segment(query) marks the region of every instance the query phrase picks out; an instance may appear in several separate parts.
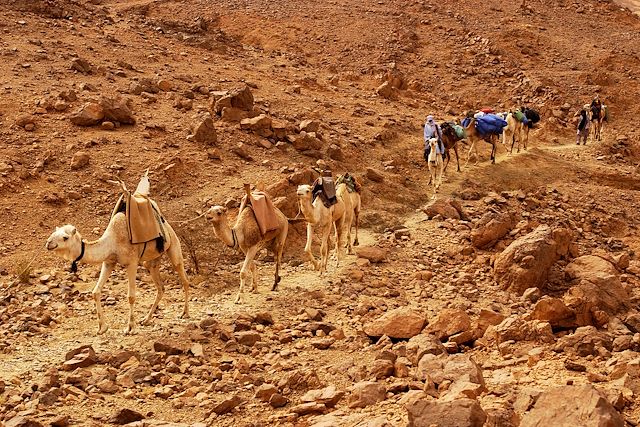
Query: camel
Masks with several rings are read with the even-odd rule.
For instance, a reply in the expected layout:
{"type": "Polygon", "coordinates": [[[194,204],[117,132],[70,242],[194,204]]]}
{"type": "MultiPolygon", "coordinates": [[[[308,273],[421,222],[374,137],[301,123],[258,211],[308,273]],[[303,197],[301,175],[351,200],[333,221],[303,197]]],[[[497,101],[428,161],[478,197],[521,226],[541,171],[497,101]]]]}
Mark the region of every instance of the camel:
{"type": "Polygon", "coordinates": [[[350,223],[345,217],[354,212],[348,192],[345,184],[339,184],[336,189],[337,203],[327,208],[318,196],[312,203],[313,193],[312,195],[313,188],[309,185],[300,185],[297,189],[297,193],[300,209],[307,222],[307,239],[305,247],[305,252],[316,270],[322,275],[327,269],[329,250],[329,237],[332,223],[335,227],[336,235],[336,256],[338,265],[342,257],[342,244],[345,225],[350,223]],[[321,253],[319,262],[314,258],[311,248],[313,237],[313,226],[319,226],[321,231],[321,253]]]}
{"type": "Polygon", "coordinates": [[[508,144],[509,140],[511,143],[510,153],[512,153],[514,146],[517,140],[517,152],[520,152],[521,141],[524,145],[524,149],[526,150],[526,141],[523,140],[523,133],[525,125],[515,117],[513,113],[510,112],[506,114],[505,119],[508,125],[503,129],[502,140],[502,144],[508,144]]]}
{"type": "Polygon", "coordinates": [[[591,138],[592,142],[598,141],[602,140],[602,132],[604,121],[606,120],[607,108],[606,104],[601,104],[599,115],[596,115],[596,110],[589,105],[587,110],[589,113],[589,118],[591,122],[591,138]]]}
{"type": "Polygon", "coordinates": [[[470,143],[470,147],[469,152],[467,158],[466,165],[469,161],[471,156],[472,151],[475,151],[476,165],[478,162],[478,153],[476,143],[482,140],[492,145],[491,156],[491,160],[494,165],[495,163],[496,152],[497,146],[497,135],[493,134],[487,135],[481,135],[477,130],[475,125],[476,123],[476,117],[471,118],[469,122],[465,128],[466,137],[470,143]]]}
{"type": "Polygon", "coordinates": [[[346,221],[347,231],[347,241],[346,246],[348,250],[348,254],[353,254],[353,246],[358,246],[359,244],[358,236],[359,224],[359,217],[362,205],[361,196],[361,186],[355,177],[347,173],[343,175],[338,176],[336,183],[338,183],[338,190],[340,190],[340,194],[343,194],[341,185],[348,176],[353,180],[354,187],[354,191],[349,191],[349,187],[345,185],[347,192],[345,196],[349,198],[352,211],[351,219],[346,221]],[[355,223],[355,239],[352,244],[351,233],[351,229],[355,223]]]}
{"type": "MultiPolygon", "coordinates": [[[[252,292],[258,292],[258,276],[254,260],[257,254],[264,248],[270,249],[275,255],[275,269],[274,282],[271,290],[275,291],[281,279],[279,273],[281,260],[288,231],[288,221],[286,216],[278,209],[274,207],[278,220],[278,228],[262,235],[255,216],[252,209],[248,207],[240,210],[233,228],[229,227],[226,215],[227,209],[221,206],[213,206],[206,212],[206,217],[212,221],[215,235],[227,246],[242,251],[246,256],[240,271],[240,287],[234,303],[240,303],[245,284],[249,277],[249,271],[251,271],[252,285],[252,292]]],[[[249,192],[248,186],[245,186],[247,192],[249,192]]]]}
{"type": "Polygon", "coordinates": [[[167,254],[174,269],[177,273],[184,291],[185,301],[181,317],[189,317],[189,283],[185,271],[180,241],[170,224],[165,221],[166,238],[163,249],[159,251],[158,242],[132,244],[129,239],[127,219],[123,211],[113,215],[103,235],[97,241],[85,241],[74,225],[65,225],[56,229],[47,240],[46,248],[65,259],[73,262],[72,271],[76,268],[77,263],[102,264],[99,278],[92,292],[95,301],[98,320],[98,336],[108,330],[104,318],[101,302],[102,288],[117,264],[126,267],[128,279],[129,318],[124,334],[134,333],[134,304],[136,295],[136,274],[138,265],[142,262],[148,270],[157,289],[156,297],[148,313],[142,321],[143,326],[149,324],[164,292],[164,287],[160,274],[160,263],[163,253],[167,254]]]}
{"type": "Polygon", "coordinates": [[[441,155],[437,153],[437,138],[432,138],[428,141],[430,149],[428,160],[428,167],[430,175],[430,179],[429,183],[433,183],[434,191],[433,199],[435,198],[438,189],[441,184],[442,179],[443,167],[443,159],[441,155]]]}
{"type": "Polygon", "coordinates": [[[460,172],[461,171],[460,167],[458,151],[458,141],[461,141],[463,138],[458,137],[457,133],[452,125],[448,123],[444,123],[441,128],[442,130],[442,141],[445,148],[445,152],[446,162],[444,166],[443,172],[445,172],[451,158],[450,151],[452,148],[454,151],[456,156],[457,166],[457,171],[460,172]]]}

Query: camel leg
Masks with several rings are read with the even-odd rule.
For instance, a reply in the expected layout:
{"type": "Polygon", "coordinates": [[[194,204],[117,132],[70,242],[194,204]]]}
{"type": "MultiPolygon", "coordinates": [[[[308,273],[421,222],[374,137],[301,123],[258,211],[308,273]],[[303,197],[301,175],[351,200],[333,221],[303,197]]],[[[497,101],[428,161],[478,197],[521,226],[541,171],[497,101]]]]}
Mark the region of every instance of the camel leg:
{"type": "Polygon", "coordinates": [[[171,244],[167,252],[171,263],[174,269],[178,274],[179,279],[182,285],[184,294],[184,306],[180,318],[189,318],[189,289],[190,285],[184,267],[184,261],[179,240],[175,234],[172,237],[171,244]]]}
{"type": "Polygon", "coordinates": [[[104,262],[102,264],[100,275],[96,284],[92,292],[95,301],[96,307],[96,312],[98,320],[98,329],[97,333],[98,335],[102,334],[107,331],[108,327],[105,326],[104,317],[103,311],[101,303],[101,298],[102,288],[105,283],[113,270],[115,266],[115,264],[104,262]]]}
{"type": "Polygon", "coordinates": [[[355,223],[355,239],[353,243],[353,246],[358,246],[359,244],[358,236],[359,222],[359,216],[360,210],[359,208],[354,211],[355,223]]]}
{"type": "Polygon", "coordinates": [[[470,160],[472,152],[474,148],[475,143],[474,142],[470,142],[470,147],[468,152],[467,159],[465,163],[465,167],[467,166],[470,160]]]}
{"type": "Polygon", "coordinates": [[[331,229],[331,222],[327,226],[323,227],[321,239],[321,251],[320,272],[321,276],[323,272],[326,272],[327,268],[328,261],[329,255],[329,237],[331,229]]]}
{"type": "Polygon", "coordinates": [[[252,284],[252,292],[257,293],[258,293],[258,273],[255,261],[252,261],[251,264],[252,284]]]}
{"type": "Polygon", "coordinates": [[[144,266],[149,270],[150,274],[155,285],[156,285],[157,291],[156,297],[148,313],[141,322],[142,325],[146,325],[150,324],[153,315],[157,307],[163,296],[164,292],[164,285],[161,278],[159,270],[160,266],[160,258],[156,258],[156,259],[149,261],[144,262],[144,266]]]}
{"type": "Polygon", "coordinates": [[[288,231],[286,227],[283,232],[276,238],[275,247],[276,247],[275,254],[275,270],[274,283],[272,287],[272,291],[276,290],[278,285],[281,280],[279,273],[281,260],[282,260],[282,255],[284,248],[288,231]]]}
{"type": "Polygon", "coordinates": [[[336,249],[336,267],[338,267],[341,261],[344,257],[344,252],[345,242],[344,242],[346,223],[346,214],[339,219],[335,222],[335,233],[336,243],[335,241],[336,249]]]}
{"type": "Polygon", "coordinates": [[[235,300],[234,301],[236,304],[240,302],[242,293],[244,289],[244,285],[249,277],[251,266],[258,249],[258,244],[248,249],[246,253],[244,262],[240,272],[240,286],[239,291],[235,300]]]}
{"type": "Polygon", "coordinates": [[[312,249],[311,249],[313,237],[313,225],[308,223],[307,226],[307,239],[304,251],[309,259],[313,263],[314,270],[319,270],[320,266],[318,262],[313,255],[312,249]]]}
{"type": "Polygon", "coordinates": [[[126,267],[128,279],[128,290],[129,314],[128,319],[127,326],[124,331],[124,335],[132,334],[134,330],[134,305],[136,297],[136,281],[137,263],[131,263],[126,267]]]}
{"type": "Polygon", "coordinates": [[[461,171],[460,167],[458,151],[457,142],[453,147],[455,155],[456,155],[457,169],[458,173],[459,172],[461,171]]]}

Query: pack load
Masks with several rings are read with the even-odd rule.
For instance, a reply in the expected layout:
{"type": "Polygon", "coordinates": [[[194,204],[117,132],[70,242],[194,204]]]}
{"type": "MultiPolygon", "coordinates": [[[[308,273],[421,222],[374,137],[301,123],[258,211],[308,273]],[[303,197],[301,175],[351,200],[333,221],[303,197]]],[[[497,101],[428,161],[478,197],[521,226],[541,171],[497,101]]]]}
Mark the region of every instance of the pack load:
{"type": "Polygon", "coordinates": [[[503,131],[503,128],[507,126],[507,122],[505,120],[494,114],[485,114],[485,115],[476,119],[475,127],[479,134],[484,135],[496,134],[500,135],[503,131]]]}
{"type": "Polygon", "coordinates": [[[251,192],[249,184],[245,184],[245,190],[246,194],[242,199],[239,211],[249,207],[253,212],[262,236],[271,231],[279,229],[279,222],[275,207],[267,194],[260,191],[251,192]]]}
{"type": "Polygon", "coordinates": [[[454,124],[453,127],[455,132],[459,139],[462,139],[466,137],[466,133],[463,127],[457,124],[454,124]]]}
{"type": "Polygon", "coordinates": [[[609,109],[607,105],[603,104],[602,107],[604,116],[603,119],[604,121],[608,121],[610,117],[609,109]]]}
{"type": "Polygon", "coordinates": [[[116,203],[111,216],[112,217],[121,212],[125,215],[127,223],[127,228],[129,240],[132,244],[147,243],[155,240],[158,252],[164,252],[164,245],[167,235],[166,222],[156,202],[149,197],[150,184],[147,171],[140,181],[134,193],[130,193],[121,181],[123,192],[116,203]]]}
{"type": "Polygon", "coordinates": [[[490,114],[495,113],[495,110],[492,108],[489,107],[485,107],[479,110],[479,111],[485,114],[490,114]]]}
{"type": "Polygon", "coordinates": [[[347,187],[348,192],[352,193],[355,192],[360,192],[361,186],[356,179],[356,178],[347,172],[344,174],[339,176],[336,181],[336,186],[344,183],[347,187]]]}
{"type": "Polygon", "coordinates": [[[522,111],[518,110],[517,110],[513,112],[512,113],[513,117],[519,122],[527,123],[525,122],[528,121],[525,115],[522,111]]]}
{"type": "Polygon", "coordinates": [[[539,112],[533,109],[526,108],[524,111],[524,114],[528,121],[527,122],[528,127],[531,128],[537,123],[540,121],[540,116],[539,112]]]}
{"type": "Polygon", "coordinates": [[[337,199],[335,189],[335,185],[332,177],[328,177],[324,176],[317,179],[314,183],[312,187],[312,196],[313,194],[312,202],[319,196],[325,207],[328,208],[337,203],[337,199]]]}

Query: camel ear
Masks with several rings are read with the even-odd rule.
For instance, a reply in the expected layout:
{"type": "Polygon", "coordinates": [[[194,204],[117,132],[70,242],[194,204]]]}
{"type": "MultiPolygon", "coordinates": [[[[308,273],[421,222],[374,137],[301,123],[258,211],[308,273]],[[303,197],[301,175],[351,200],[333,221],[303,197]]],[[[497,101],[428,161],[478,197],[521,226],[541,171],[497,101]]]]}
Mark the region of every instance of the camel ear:
{"type": "Polygon", "coordinates": [[[228,208],[227,207],[223,207],[222,210],[223,213],[227,213],[228,212],[228,208]]]}
{"type": "Polygon", "coordinates": [[[75,235],[77,230],[76,229],[75,227],[72,227],[70,235],[73,236],[75,235]]]}

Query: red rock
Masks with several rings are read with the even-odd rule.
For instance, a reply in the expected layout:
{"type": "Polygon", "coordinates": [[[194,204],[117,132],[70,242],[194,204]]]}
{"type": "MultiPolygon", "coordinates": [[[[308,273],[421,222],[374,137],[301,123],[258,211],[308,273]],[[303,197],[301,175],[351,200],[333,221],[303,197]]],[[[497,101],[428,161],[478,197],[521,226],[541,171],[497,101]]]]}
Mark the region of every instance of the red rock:
{"type": "Polygon", "coordinates": [[[158,341],[154,342],[153,347],[154,351],[166,353],[168,355],[177,355],[181,354],[186,353],[188,349],[188,345],[184,343],[171,339],[165,339],[158,341]]]}
{"type": "Polygon", "coordinates": [[[105,112],[103,107],[99,104],[94,102],[90,102],[83,105],[80,109],[73,113],[69,117],[71,122],[76,125],[81,126],[93,126],[99,124],[103,120],[105,116],[105,112]]]}
{"type": "Polygon", "coordinates": [[[624,427],[625,423],[623,418],[600,392],[590,385],[570,385],[552,389],[541,394],[532,409],[523,415],[520,427],[541,427],[545,426],[564,427],[573,427],[577,426],[586,427],[624,427]]]}
{"type": "Polygon", "coordinates": [[[362,381],[351,387],[351,394],[349,399],[350,401],[349,405],[351,408],[364,407],[372,405],[382,401],[386,399],[386,389],[384,385],[376,382],[366,381],[362,381]]]}
{"type": "Polygon", "coordinates": [[[385,335],[392,338],[410,338],[420,333],[425,323],[425,317],[408,307],[401,307],[386,313],[378,319],[364,326],[364,331],[368,336],[379,337],[385,335]]]}
{"type": "Polygon", "coordinates": [[[219,403],[215,407],[214,405],[213,411],[218,415],[222,415],[227,413],[231,411],[243,402],[242,398],[238,395],[233,395],[232,397],[225,399],[219,403]]]}
{"type": "Polygon", "coordinates": [[[457,333],[469,330],[471,326],[471,321],[466,312],[456,309],[443,309],[438,315],[434,321],[430,323],[426,329],[426,332],[433,334],[439,339],[441,340],[457,333]]]}
{"type": "Polygon", "coordinates": [[[358,257],[366,259],[373,263],[380,263],[385,261],[387,256],[387,250],[385,249],[373,246],[366,246],[362,247],[357,247],[355,250],[358,257]]]}
{"type": "Polygon", "coordinates": [[[434,425],[441,427],[483,427],[487,417],[481,406],[476,400],[468,399],[462,399],[449,402],[443,402],[432,400],[427,400],[419,399],[410,402],[407,406],[408,414],[408,427],[420,427],[434,425]]]}
{"type": "Polygon", "coordinates": [[[92,347],[90,346],[83,346],[79,348],[68,352],[65,356],[66,361],[63,364],[62,368],[66,371],[70,371],[79,368],[84,368],[92,365],[97,363],[97,357],[92,347]]]}
{"type": "Polygon", "coordinates": [[[145,417],[141,414],[133,410],[126,408],[122,408],[117,410],[109,417],[108,422],[114,424],[122,425],[131,423],[137,421],[142,421],[145,417]]]}

